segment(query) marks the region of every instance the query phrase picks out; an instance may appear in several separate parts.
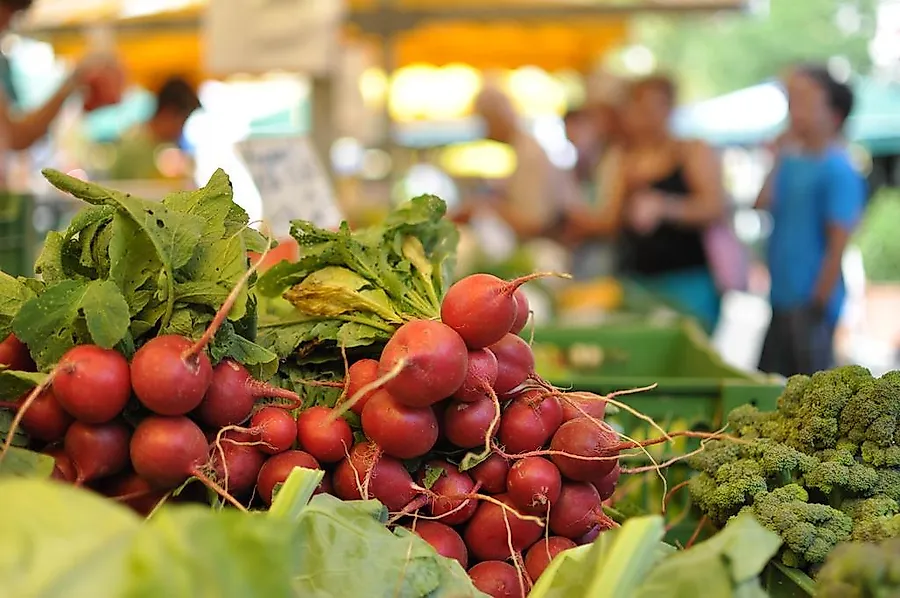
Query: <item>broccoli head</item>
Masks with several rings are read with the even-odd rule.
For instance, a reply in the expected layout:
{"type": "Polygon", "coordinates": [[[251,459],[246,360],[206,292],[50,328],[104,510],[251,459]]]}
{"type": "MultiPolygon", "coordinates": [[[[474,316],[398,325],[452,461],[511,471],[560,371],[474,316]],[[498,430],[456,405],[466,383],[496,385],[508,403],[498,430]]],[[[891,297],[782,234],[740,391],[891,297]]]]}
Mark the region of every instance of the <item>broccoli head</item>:
{"type": "Polygon", "coordinates": [[[900,467],[900,446],[881,446],[871,441],[864,441],[860,448],[861,460],[876,467],[900,467]]]}
{"type": "Polygon", "coordinates": [[[781,559],[790,566],[804,566],[823,562],[828,554],[838,543],[848,540],[851,534],[852,521],[849,516],[829,506],[808,502],[808,494],[804,488],[796,484],[790,484],[769,492],[764,491],[757,494],[754,498],[752,507],[748,507],[760,523],[779,534],[784,542],[785,551],[781,559]]]}
{"type": "Polygon", "coordinates": [[[745,506],[751,503],[754,496],[767,490],[766,481],[759,463],[745,458],[721,466],[714,475],[702,473],[691,480],[689,486],[692,499],[699,509],[716,525],[722,526],[745,506]]]}
{"type": "Polygon", "coordinates": [[[856,444],[869,442],[881,447],[889,447],[895,444],[900,418],[900,386],[888,379],[883,378],[872,380],[861,387],[848,402],[841,413],[840,422],[840,434],[856,444]]]}
{"type": "Polygon", "coordinates": [[[788,416],[793,416],[797,415],[802,411],[804,403],[803,397],[806,389],[810,382],[811,378],[805,375],[796,375],[788,378],[783,391],[778,400],[778,412],[788,416]]]}
{"type": "Polygon", "coordinates": [[[745,404],[734,409],[730,412],[727,418],[728,427],[732,430],[739,436],[749,439],[768,436],[769,431],[772,427],[777,425],[776,420],[777,414],[774,412],[765,412],[759,411],[757,407],[749,404],[745,404]]]}
{"type": "Polygon", "coordinates": [[[802,453],[784,444],[779,443],[767,438],[761,438],[754,442],[742,446],[746,456],[753,459],[759,463],[764,476],[778,485],[784,485],[796,481],[795,478],[813,470],[818,466],[818,460],[814,457],[802,453]]]}
{"type": "Polygon", "coordinates": [[[855,459],[853,453],[845,449],[828,449],[820,453],[821,461],[807,471],[803,481],[807,487],[816,489],[828,495],[838,490],[842,494],[849,494],[859,496],[868,496],[874,493],[879,478],[875,469],[859,463],[855,459]]]}
{"type": "Polygon", "coordinates": [[[900,469],[890,468],[880,468],[876,470],[877,476],[877,480],[873,490],[873,494],[882,494],[894,499],[900,503],[900,469]]]}
{"type": "Polygon", "coordinates": [[[742,452],[741,445],[729,440],[714,440],[707,443],[702,450],[690,456],[687,461],[689,466],[695,470],[707,473],[711,476],[715,476],[716,473],[723,465],[734,462],[742,457],[742,452]]]}
{"type": "Polygon", "coordinates": [[[848,543],[837,546],[827,559],[816,578],[816,597],[821,598],[870,598],[896,596],[900,593],[900,540],[892,539],[879,543],[848,543]]]}

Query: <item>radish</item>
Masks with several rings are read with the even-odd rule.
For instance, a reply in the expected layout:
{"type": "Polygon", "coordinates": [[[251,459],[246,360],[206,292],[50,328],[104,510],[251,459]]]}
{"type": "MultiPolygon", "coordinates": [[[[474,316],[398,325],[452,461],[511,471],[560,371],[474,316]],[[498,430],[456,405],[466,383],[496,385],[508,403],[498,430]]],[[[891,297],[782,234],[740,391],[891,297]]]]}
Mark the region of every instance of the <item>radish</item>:
{"type": "Polygon", "coordinates": [[[418,408],[405,406],[384,390],[380,390],[368,401],[361,418],[363,431],[367,437],[380,446],[387,455],[402,459],[410,459],[422,456],[429,452],[437,441],[439,431],[437,419],[431,407],[418,408]]]}
{"type": "Polygon", "coordinates": [[[441,309],[441,320],[457,332],[471,350],[487,347],[499,341],[511,330],[517,319],[517,301],[514,295],[521,285],[546,274],[534,274],[516,279],[508,282],[489,274],[479,273],[462,278],[449,288],[442,302],[441,309]]]}
{"type": "Polygon", "coordinates": [[[125,424],[117,421],[96,425],[90,425],[75,421],[66,432],[64,443],[65,451],[72,461],[77,473],[75,484],[79,485],[116,474],[123,470],[128,465],[128,452],[130,432],[125,424]]]}
{"type": "Polygon", "coordinates": [[[211,383],[202,401],[196,411],[197,419],[208,426],[220,428],[245,422],[249,418],[256,401],[263,398],[273,398],[284,399],[292,402],[291,409],[300,406],[301,401],[298,395],[294,392],[255,380],[251,376],[248,370],[243,365],[227,358],[213,369],[211,383]]]}
{"type": "Polygon", "coordinates": [[[26,345],[21,342],[15,335],[9,334],[0,344],[0,366],[6,366],[9,370],[34,372],[37,369],[26,345]]]}
{"type": "MultiPolygon", "coordinates": [[[[219,309],[206,331],[197,342],[178,335],[165,335],[151,339],[136,352],[131,363],[131,379],[134,392],[145,407],[156,414],[164,416],[177,416],[187,414],[199,406],[212,382],[213,376],[212,364],[204,351],[227,318],[240,295],[242,289],[255,272],[260,260],[247,270],[219,309]]],[[[245,392],[238,383],[232,392],[245,392]]]]}
{"type": "Polygon", "coordinates": [[[155,489],[145,480],[134,473],[130,472],[112,478],[103,486],[102,491],[104,495],[128,506],[142,516],[148,516],[166,496],[167,492],[155,489]]]}
{"type": "Polygon", "coordinates": [[[391,511],[396,512],[404,508],[415,496],[412,477],[400,461],[385,455],[381,455],[377,446],[371,443],[359,443],[351,449],[349,457],[344,459],[335,470],[332,481],[336,495],[343,500],[360,500],[368,480],[367,498],[375,498],[381,502],[391,511]]]}
{"type": "MultiPolygon", "coordinates": [[[[267,505],[271,505],[274,498],[275,488],[277,484],[283,484],[296,467],[311,469],[321,469],[320,465],[316,459],[308,453],[301,451],[288,451],[269,458],[258,472],[257,486],[260,496],[267,505]]],[[[315,494],[321,493],[322,489],[321,483],[315,494]]]]}
{"type": "Polygon", "coordinates": [[[336,463],[345,457],[353,443],[353,433],[347,421],[341,418],[332,419],[333,410],[326,407],[314,407],[302,412],[298,417],[296,426],[297,436],[301,447],[322,463],[336,463]]]}
{"type": "Polygon", "coordinates": [[[498,342],[490,346],[490,350],[494,353],[498,361],[498,376],[493,389],[500,395],[505,395],[511,392],[521,385],[534,375],[535,362],[533,353],[527,342],[518,336],[511,334],[507,334],[498,342]]]}
{"type": "Polygon", "coordinates": [[[614,457],[618,454],[619,437],[609,426],[600,426],[586,418],[579,418],[565,423],[555,433],[551,442],[551,450],[570,455],[592,458],[593,460],[579,459],[558,454],[553,454],[552,459],[564,476],[572,480],[585,482],[600,479],[610,473],[615,468],[617,461],[614,457]]]}
{"type": "Polygon", "coordinates": [[[225,491],[235,496],[248,494],[256,484],[258,475],[266,460],[263,454],[252,441],[248,443],[246,439],[235,433],[229,431],[224,433],[212,450],[211,466],[220,484],[225,491]]]}
{"type": "Polygon", "coordinates": [[[529,549],[525,557],[524,562],[526,571],[531,580],[537,581],[550,563],[558,554],[565,551],[577,547],[576,543],[566,537],[554,536],[542,540],[529,549]]]}
{"type": "Polygon", "coordinates": [[[603,512],[600,496],[592,485],[585,483],[572,483],[568,482],[563,484],[560,494],[550,512],[549,523],[550,529],[554,534],[575,540],[579,539],[590,531],[600,523],[608,519],[603,512]]]}
{"type": "Polygon", "coordinates": [[[417,520],[410,529],[434,548],[437,553],[444,557],[457,560],[464,569],[468,566],[468,552],[465,544],[457,532],[447,525],[441,523],[423,520],[417,520]]]}
{"type": "Polygon", "coordinates": [[[489,457],[480,463],[471,470],[471,475],[476,482],[480,483],[484,492],[490,494],[500,494],[506,492],[507,488],[507,479],[510,466],[507,459],[493,452],[489,457]]]}
{"type": "Polygon", "coordinates": [[[266,454],[273,455],[289,450],[293,445],[297,435],[297,423],[293,417],[283,409],[275,407],[264,407],[252,416],[250,426],[255,432],[262,444],[258,445],[259,450],[266,454]]]}
{"type": "Polygon", "coordinates": [[[206,476],[199,475],[199,468],[207,459],[209,448],[207,441],[199,427],[186,417],[173,417],[151,416],[146,418],[138,425],[131,440],[130,453],[132,464],[137,474],[156,488],[167,489],[175,488],[191,477],[197,477],[205,482],[206,476]]]}
{"type": "Polygon", "coordinates": [[[514,401],[505,409],[501,419],[498,434],[498,439],[508,453],[515,454],[524,453],[537,450],[550,440],[560,426],[562,415],[562,410],[556,398],[551,396],[546,396],[540,401],[540,391],[530,391],[514,401]]]}
{"type": "Polygon", "coordinates": [[[508,473],[507,485],[509,498],[520,512],[537,515],[546,514],[550,506],[554,504],[559,497],[562,484],[562,479],[558,468],[550,461],[541,457],[528,457],[515,462],[508,473]]]}
{"type": "Polygon", "coordinates": [[[59,362],[53,385],[54,394],[64,409],[80,422],[91,424],[101,424],[113,420],[123,411],[131,395],[131,380],[128,362],[122,354],[110,349],[106,349],[93,345],[82,345],[69,350],[59,362]]]}
{"type": "Polygon", "coordinates": [[[484,445],[489,429],[492,436],[496,431],[497,425],[491,431],[491,425],[496,415],[496,403],[489,398],[484,398],[475,402],[467,403],[454,401],[449,404],[444,415],[444,431],[449,441],[459,448],[470,449],[484,445]]]}
{"type": "MultiPolygon", "coordinates": [[[[511,557],[507,528],[507,520],[512,540],[512,549],[517,552],[525,551],[539,539],[543,531],[543,527],[534,521],[521,519],[514,513],[491,502],[482,501],[475,513],[466,526],[464,539],[473,556],[480,560],[504,560],[511,557]]],[[[509,496],[504,494],[494,498],[514,509],[509,496]]]]}
{"type": "MultiPolygon", "coordinates": [[[[475,492],[475,483],[469,475],[460,471],[457,467],[446,462],[438,461],[432,461],[428,463],[428,467],[441,469],[443,472],[429,490],[436,496],[429,499],[430,512],[432,516],[439,519],[441,523],[453,526],[463,524],[471,518],[478,506],[477,500],[470,498],[450,498],[470,495],[475,492]]],[[[425,469],[423,469],[419,482],[421,486],[425,475],[425,469]]]]}
{"type": "Polygon", "coordinates": [[[464,383],[453,395],[454,399],[465,402],[474,402],[486,396],[490,397],[493,393],[493,386],[497,379],[498,373],[498,364],[496,356],[488,349],[469,350],[467,373],[464,383]]]}
{"type": "Polygon", "coordinates": [[[513,566],[498,560],[489,560],[477,564],[467,572],[476,589],[492,598],[525,598],[524,581],[513,566]]]}
{"type": "Polygon", "coordinates": [[[77,477],[77,473],[70,457],[67,455],[62,447],[57,447],[49,449],[45,449],[44,454],[53,457],[55,462],[54,469],[51,475],[51,479],[57,480],[70,483],[74,483],[77,477]]]}
{"type": "Polygon", "coordinates": [[[48,443],[57,442],[63,439],[74,419],[61,407],[52,389],[47,389],[38,395],[23,415],[21,425],[30,438],[48,443]]]}
{"type": "Polygon", "coordinates": [[[584,545],[593,543],[599,536],[604,530],[604,526],[598,525],[593,528],[593,529],[583,536],[576,541],[577,545],[584,545]]]}
{"type": "Polygon", "coordinates": [[[594,483],[594,485],[603,501],[607,500],[611,498],[615,492],[616,487],[622,470],[617,462],[612,470],[612,471],[602,478],[594,483]]]}
{"type": "Polygon", "coordinates": [[[518,335],[526,326],[530,316],[530,305],[527,296],[521,288],[514,293],[514,298],[516,302],[516,318],[510,330],[511,333],[518,335]]]}
{"type": "MultiPolygon", "coordinates": [[[[351,398],[360,390],[365,386],[374,382],[378,379],[379,361],[371,359],[361,359],[349,367],[347,374],[347,378],[346,397],[351,398]]],[[[358,400],[350,409],[358,415],[362,414],[364,407],[367,402],[373,395],[375,391],[367,393],[358,400]]]]}
{"type": "Polygon", "coordinates": [[[569,396],[565,396],[562,400],[563,423],[579,418],[589,416],[600,421],[605,417],[606,401],[599,399],[580,398],[569,396]]]}
{"type": "Polygon", "coordinates": [[[386,379],[383,387],[400,402],[412,407],[427,407],[452,395],[459,390],[466,378],[468,366],[468,353],[465,343],[451,328],[440,322],[424,320],[414,320],[403,325],[393,335],[383,350],[379,364],[379,375],[386,379]]]}

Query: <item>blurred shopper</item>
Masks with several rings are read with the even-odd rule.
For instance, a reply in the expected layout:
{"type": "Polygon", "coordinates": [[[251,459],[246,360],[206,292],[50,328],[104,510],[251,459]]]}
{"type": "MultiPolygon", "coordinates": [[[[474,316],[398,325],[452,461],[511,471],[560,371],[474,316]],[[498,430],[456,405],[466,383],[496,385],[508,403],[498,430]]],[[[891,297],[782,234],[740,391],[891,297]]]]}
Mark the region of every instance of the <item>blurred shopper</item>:
{"type": "Polygon", "coordinates": [[[557,237],[566,205],[578,200],[579,191],[576,182],[561,169],[554,165],[540,144],[520,123],[519,116],[507,95],[496,87],[486,85],[475,101],[475,111],[483,118],[486,128],[486,135],[489,139],[510,145],[516,156],[516,169],[506,181],[496,200],[491,202],[490,207],[514,230],[520,241],[541,237],[557,237]]]}
{"type": "Polygon", "coordinates": [[[622,139],[601,164],[600,181],[605,204],[599,211],[571,214],[570,225],[575,233],[585,236],[600,234],[617,237],[617,258],[620,274],[635,280],[682,310],[694,316],[710,331],[716,326],[720,309],[720,294],[708,256],[706,233],[721,222],[725,209],[725,197],[720,162],[715,152],[704,142],[676,140],[671,134],[669,124],[676,97],[675,85],[665,77],[655,76],[635,82],[630,88],[622,117],[622,139]]]}
{"type": "Polygon", "coordinates": [[[167,146],[176,146],[182,138],[185,125],[189,117],[202,106],[195,90],[187,81],[178,77],[171,77],[157,92],[155,113],[150,120],[126,132],[116,146],[116,158],[109,172],[109,178],[113,180],[153,180],[167,178],[159,169],[157,155],[160,148],[167,146]]]}
{"type": "Polygon", "coordinates": [[[790,128],[798,150],[779,154],[771,180],[771,193],[761,196],[758,208],[771,211],[774,224],[768,250],[773,316],[761,357],[760,370],[784,375],[809,374],[832,367],[834,333],[845,297],[845,289],[841,269],[844,249],[864,210],[866,194],[865,181],[856,170],[844,145],[842,131],[853,106],[853,94],[849,87],[834,80],[825,68],[805,67],[795,72],[789,91],[790,128]]]}

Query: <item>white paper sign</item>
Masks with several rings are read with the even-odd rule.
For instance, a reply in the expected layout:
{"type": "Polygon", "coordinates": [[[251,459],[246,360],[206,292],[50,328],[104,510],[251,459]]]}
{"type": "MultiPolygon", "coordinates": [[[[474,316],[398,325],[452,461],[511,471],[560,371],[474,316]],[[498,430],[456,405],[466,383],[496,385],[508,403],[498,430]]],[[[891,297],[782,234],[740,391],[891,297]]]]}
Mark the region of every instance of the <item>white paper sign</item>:
{"type": "Polygon", "coordinates": [[[344,0],[211,0],[206,11],[204,32],[207,69],[215,75],[224,75],[238,73],[262,73],[277,70],[297,71],[313,75],[328,74],[336,65],[336,60],[339,55],[339,35],[344,13],[344,0]]]}
{"type": "Polygon", "coordinates": [[[290,220],[305,220],[324,228],[334,228],[340,225],[343,218],[335,197],[334,191],[322,165],[308,139],[302,136],[251,139],[238,144],[238,151],[246,165],[261,197],[263,206],[263,218],[275,237],[282,237],[290,234],[290,220]]]}

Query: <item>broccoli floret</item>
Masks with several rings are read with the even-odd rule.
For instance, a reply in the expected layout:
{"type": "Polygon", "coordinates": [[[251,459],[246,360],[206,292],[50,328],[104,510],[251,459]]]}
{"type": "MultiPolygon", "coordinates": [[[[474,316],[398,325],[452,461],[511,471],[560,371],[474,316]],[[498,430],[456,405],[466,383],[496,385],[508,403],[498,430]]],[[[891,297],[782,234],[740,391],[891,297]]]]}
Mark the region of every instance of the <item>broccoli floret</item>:
{"type": "Polygon", "coordinates": [[[689,487],[693,501],[704,514],[716,525],[722,526],[745,506],[751,503],[754,496],[768,489],[761,467],[757,462],[745,459],[741,459],[721,466],[714,475],[703,473],[691,480],[689,487]]]}
{"type": "Polygon", "coordinates": [[[877,476],[877,480],[873,490],[873,494],[882,494],[894,499],[900,503],[900,469],[888,468],[880,468],[876,470],[877,476]]]}
{"type": "Polygon", "coordinates": [[[852,540],[872,542],[900,536],[900,507],[896,500],[884,495],[879,495],[868,499],[850,500],[844,502],[841,507],[842,511],[853,519],[853,525],[852,540]]]}
{"type": "Polygon", "coordinates": [[[770,491],[761,492],[756,495],[751,510],[760,523],[779,534],[784,541],[787,552],[782,558],[785,563],[794,566],[803,566],[823,562],[835,545],[850,538],[852,521],[849,516],[829,506],[807,502],[809,498],[805,489],[795,483],[770,491]]]}
{"type": "Polygon", "coordinates": [[[804,402],[803,398],[805,391],[811,380],[810,376],[802,375],[797,375],[788,378],[783,391],[778,400],[778,412],[790,416],[797,415],[802,411],[804,402]]]}
{"type": "Polygon", "coordinates": [[[829,495],[836,491],[861,496],[867,496],[873,493],[878,481],[878,474],[875,469],[858,463],[851,452],[846,450],[828,449],[819,453],[822,460],[808,471],[804,478],[804,482],[807,487],[818,489],[825,494],[829,495]]]}
{"type": "Polygon", "coordinates": [[[764,412],[760,411],[753,405],[746,404],[736,408],[730,412],[727,418],[728,427],[738,435],[745,438],[757,438],[761,436],[767,436],[767,432],[771,428],[775,421],[777,414],[773,412],[764,412]]]}
{"type": "Polygon", "coordinates": [[[900,387],[889,380],[883,378],[871,381],[863,385],[843,409],[840,420],[840,434],[858,445],[867,441],[881,447],[894,446],[900,414],[900,387]]]}
{"type": "Polygon", "coordinates": [[[689,457],[687,461],[690,467],[698,471],[705,472],[711,476],[715,476],[716,472],[724,465],[735,461],[741,458],[742,454],[741,445],[731,441],[725,440],[715,440],[707,443],[703,450],[689,457]]]}
{"type": "Polygon", "coordinates": [[[877,467],[900,467],[900,446],[894,446],[884,447],[870,441],[866,441],[862,443],[860,452],[862,461],[877,467]]]}
{"type": "Polygon", "coordinates": [[[879,543],[848,543],[839,545],[829,556],[816,577],[816,597],[821,598],[868,598],[896,596],[900,593],[900,540],[892,539],[879,543]]]}
{"type": "Polygon", "coordinates": [[[744,445],[744,451],[747,456],[759,462],[764,476],[774,481],[778,485],[784,485],[795,481],[795,477],[813,470],[818,466],[817,458],[802,453],[786,445],[764,438],[762,438],[751,444],[744,445]]]}

